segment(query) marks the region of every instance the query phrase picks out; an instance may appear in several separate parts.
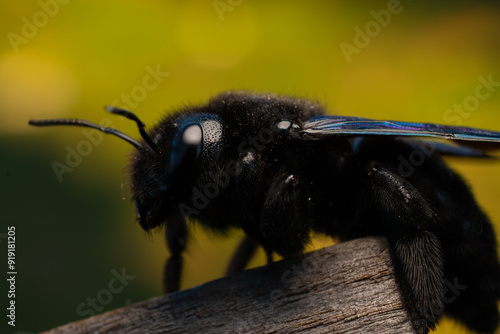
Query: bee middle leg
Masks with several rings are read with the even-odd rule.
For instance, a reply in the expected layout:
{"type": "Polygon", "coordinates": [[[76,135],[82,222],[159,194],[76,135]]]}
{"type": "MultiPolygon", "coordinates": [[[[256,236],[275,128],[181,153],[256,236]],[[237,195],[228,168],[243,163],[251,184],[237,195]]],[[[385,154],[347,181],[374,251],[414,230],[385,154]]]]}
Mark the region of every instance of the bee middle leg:
{"type": "Polygon", "coordinates": [[[247,236],[243,237],[234,254],[228,266],[226,271],[226,275],[241,271],[246,267],[251,259],[254,255],[259,245],[252,239],[247,236]]]}
{"type": "Polygon", "coordinates": [[[263,240],[262,244],[267,255],[268,263],[272,262],[272,254],[275,252],[279,255],[286,257],[302,253],[303,249],[310,241],[310,233],[312,226],[310,222],[310,212],[308,199],[308,190],[303,179],[300,175],[283,172],[274,176],[266,195],[260,217],[260,232],[263,240]]]}

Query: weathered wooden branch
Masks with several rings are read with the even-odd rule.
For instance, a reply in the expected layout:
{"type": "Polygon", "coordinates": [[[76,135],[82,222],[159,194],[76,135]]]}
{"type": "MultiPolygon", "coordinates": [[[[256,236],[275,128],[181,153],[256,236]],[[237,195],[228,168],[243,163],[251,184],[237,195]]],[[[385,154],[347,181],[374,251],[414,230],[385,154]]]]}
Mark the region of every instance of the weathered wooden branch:
{"type": "Polygon", "coordinates": [[[234,274],[190,289],[151,299],[73,323],[56,328],[47,332],[52,334],[71,333],[263,333],[414,333],[407,313],[403,308],[399,292],[397,288],[386,241],[380,238],[365,238],[343,243],[270,265],[234,274]]]}

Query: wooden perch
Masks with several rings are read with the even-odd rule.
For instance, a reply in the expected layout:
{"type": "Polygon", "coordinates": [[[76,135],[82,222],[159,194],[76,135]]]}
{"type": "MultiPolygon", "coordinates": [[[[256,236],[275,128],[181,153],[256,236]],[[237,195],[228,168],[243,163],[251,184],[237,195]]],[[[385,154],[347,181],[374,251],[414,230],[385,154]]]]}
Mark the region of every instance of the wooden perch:
{"type": "Polygon", "coordinates": [[[47,331],[52,334],[73,333],[275,333],[414,333],[407,313],[403,307],[396,284],[386,240],[381,238],[364,238],[347,242],[261,267],[234,274],[190,289],[151,299],[47,331]]]}

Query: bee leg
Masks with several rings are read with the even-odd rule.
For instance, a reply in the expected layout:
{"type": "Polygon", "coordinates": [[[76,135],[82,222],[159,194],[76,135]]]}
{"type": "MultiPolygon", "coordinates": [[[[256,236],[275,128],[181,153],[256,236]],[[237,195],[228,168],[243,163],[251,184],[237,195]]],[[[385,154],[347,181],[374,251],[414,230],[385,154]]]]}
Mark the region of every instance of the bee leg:
{"type": "Polygon", "coordinates": [[[268,265],[274,262],[273,256],[273,252],[271,251],[266,251],[266,255],[267,263],[268,265]]]}
{"type": "MultiPolygon", "coordinates": [[[[263,194],[268,193],[268,178],[261,177],[266,174],[267,165],[262,159],[260,153],[250,150],[241,155],[236,164],[235,168],[237,175],[235,181],[235,192],[230,196],[241,203],[237,212],[240,217],[254,217],[256,212],[262,211],[261,202],[256,200],[248,200],[248,194],[263,194]]],[[[253,255],[259,245],[263,246],[267,259],[268,264],[273,262],[273,247],[265,247],[264,235],[258,219],[251,219],[243,219],[240,223],[242,228],[246,235],[240,244],[226,272],[228,274],[237,271],[243,270],[253,255]]]]}
{"type": "Polygon", "coordinates": [[[371,191],[370,198],[375,200],[377,208],[384,220],[384,227],[385,233],[388,238],[396,277],[406,305],[410,312],[412,323],[418,333],[425,333],[434,328],[444,310],[443,296],[444,286],[444,258],[441,244],[437,237],[428,230],[436,223],[435,214],[431,206],[413,185],[394,171],[375,162],[368,162],[368,175],[371,191]]]}
{"type": "MultiPolygon", "coordinates": [[[[494,333],[500,321],[497,303],[500,298],[500,269],[494,230],[487,218],[480,210],[471,196],[469,201],[460,201],[456,207],[462,210],[453,221],[456,229],[447,228],[447,234],[450,236],[447,249],[446,278],[445,282],[446,286],[444,297],[446,305],[446,313],[465,324],[474,331],[482,333],[494,333]]],[[[462,198],[468,198],[465,194],[469,190],[465,189],[462,193],[462,198]]]]}
{"type": "Polygon", "coordinates": [[[392,257],[396,275],[398,277],[399,285],[401,291],[407,308],[409,309],[412,323],[418,333],[428,333],[429,329],[434,329],[444,310],[443,293],[444,286],[443,269],[443,262],[444,258],[441,252],[439,241],[433,234],[427,231],[423,231],[410,235],[403,235],[398,238],[392,238],[390,239],[392,257]]]}
{"type": "Polygon", "coordinates": [[[307,191],[301,183],[300,178],[294,174],[282,173],[274,177],[270,187],[267,191],[260,217],[260,232],[262,236],[262,244],[267,254],[268,262],[272,262],[272,256],[273,252],[285,257],[303,252],[304,247],[310,240],[310,233],[311,227],[308,223],[310,219],[307,197],[307,191]]]}
{"type": "Polygon", "coordinates": [[[246,236],[242,238],[242,239],[237,249],[232,258],[226,271],[226,275],[241,271],[245,268],[251,259],[254,255],[257,249],[258,245],[254,240],[246,236]]]}
{"type": "Polygon", "coordinates": [[[166,226],[166,232],[165,230],[167,247],[170,253],[170,255],[165,264],[163,278],[163,288],[165,294],[179,290],[183,263],[182,253],[185,248],[187,236],[187,227],[184,219],[180,212],[177,212],[167,219],[166,226]]]}
{"type": "Polygon", "coordinates": [[[441,242],[432,231],[436,228],[437,222],[433,207],[413,184],[398,174],[396,169],[391,165],[376,161],[363,157],[359,157],[346,167],[336,188],[346,190],[336,195],[335,202],[341,210],[337,211],[340,223],[332,231],[332,236],[336,233],[343,240],[372,235],[382,235],[387,237],[396,278],[405,306],[409,313],[414,329],[419,333],[426,333],[436,325],[444,310],[443,296],[445,287],[444,274],[444,259],[441,242]]]}

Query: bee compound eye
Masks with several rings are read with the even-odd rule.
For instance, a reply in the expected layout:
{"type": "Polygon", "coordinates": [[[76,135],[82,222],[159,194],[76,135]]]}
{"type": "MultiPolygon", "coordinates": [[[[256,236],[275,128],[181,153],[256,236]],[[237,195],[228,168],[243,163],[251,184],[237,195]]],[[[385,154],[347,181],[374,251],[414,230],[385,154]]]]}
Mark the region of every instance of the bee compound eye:
{"type": "Polygon", "coordinates": [[[193,187],[202,151],[203,143],[203,132],[200,124],[186,124],[177,134],[172,144],[172,149],[168,166],[166,168],[166,174],[161,187],[161,191],[168,191],[172,197],[178,200],[182,200],[193,187]]]}

